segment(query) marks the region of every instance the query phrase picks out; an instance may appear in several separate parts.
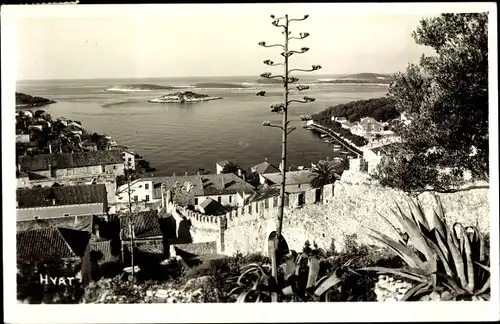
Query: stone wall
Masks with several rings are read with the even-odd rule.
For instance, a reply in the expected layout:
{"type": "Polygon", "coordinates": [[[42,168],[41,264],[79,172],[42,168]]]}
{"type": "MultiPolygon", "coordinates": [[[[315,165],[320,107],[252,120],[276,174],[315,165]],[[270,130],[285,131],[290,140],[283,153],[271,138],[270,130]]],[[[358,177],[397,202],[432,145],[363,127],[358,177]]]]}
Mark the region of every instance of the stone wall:
{"type": "MultiPolygon", "coordinates": [[[[390,236],[397,238],[391,227],[385,223],[378,213],[383,215],[393,222],[397,224],[390,208],[396,208],[396,202],[402,206],[403,211],[408,211],[408,205],[403,192],[377,186],[364,184],[351,184],[339,182],[335,186],[335,194],[329,198],[324,199],[325,204],[317,204],[307,205],[297,209],[286,209],[283,224],[283,234],[291,249],[301,250],[306,240],[317,243],[320,247],[330,248],[333,238],[337,250],[342,250],[344,246],[345,235],[357,234],[359,243],[370,244],[380,244],[367,236],[368,228],[372,228],[383,232],[390,236]]],[[[258,217],[254,215],[235,218],[233,221],[228,221],[228,227],[224,234],[225,238],[225,253],[244,252],[262,252],[267,253],[267,239],[270,233],[276,228],[275,221],[277,212],[269,213],[262,213],[258,217]]],[[[450,225],[459,220],[465,225],[475,225],[483,232],[489,232],[490,223],[489,192],[489,188],[476,188],[449,194],[436,194],[441,199],[445,212],[447,221],[450,225]]],[[[424,193],[418,197],[427,213],[437,206],[432,193],[424,193]]]]}

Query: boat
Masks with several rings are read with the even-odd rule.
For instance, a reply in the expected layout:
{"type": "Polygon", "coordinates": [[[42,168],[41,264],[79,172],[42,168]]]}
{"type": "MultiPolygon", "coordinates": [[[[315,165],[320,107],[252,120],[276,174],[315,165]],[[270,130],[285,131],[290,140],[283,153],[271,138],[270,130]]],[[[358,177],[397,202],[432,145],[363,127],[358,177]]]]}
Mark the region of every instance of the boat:
{"type": "Polygon", "coordinates": [[[329,135],[325,134],[321,134],[320,136],[323,138],[327,137],[329,135]]]}
{"type": "Polygon", "coordinates": [[[341,145],[337,144],[334,144],[333,147],[335,149],[341,149],[341,145]]]}

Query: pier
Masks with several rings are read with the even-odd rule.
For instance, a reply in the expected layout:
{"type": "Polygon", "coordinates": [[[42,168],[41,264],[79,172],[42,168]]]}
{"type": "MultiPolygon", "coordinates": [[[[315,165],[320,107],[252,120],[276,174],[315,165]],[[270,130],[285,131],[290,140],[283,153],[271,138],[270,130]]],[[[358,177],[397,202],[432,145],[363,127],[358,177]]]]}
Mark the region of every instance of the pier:
{"type": "Polygon", "coordinates": [[[309,130],[315,130],[319,132],[327,135],[332,138],[337,142],[346,150],[359,157],[363,156],[363,153],[360,149],[349,143],[337,134],[328,128],[316,123],[315,122],[311,120],[307,125],[309,130]]]}

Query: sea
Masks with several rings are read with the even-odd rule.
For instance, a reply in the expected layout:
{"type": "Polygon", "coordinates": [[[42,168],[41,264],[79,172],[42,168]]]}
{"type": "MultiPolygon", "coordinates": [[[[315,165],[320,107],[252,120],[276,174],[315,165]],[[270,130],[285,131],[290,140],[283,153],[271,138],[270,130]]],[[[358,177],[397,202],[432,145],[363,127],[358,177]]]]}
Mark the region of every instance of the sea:
{"type": "MultiPolygon", "coordinates": [[[[110,135],[117,143],[142,156],[156,169],[153,176],[164,176],[174,174],[193,174],[200,168],[215,172],[216,161],[230,160],[244,168],[248,168],[265,160],[279,166],[281,154],[281,131],[276,128],[263,127],[261,122],[268,120],[277,124],[281,123],[282,115],[270,112],[269,106],[282,100],[283,86],[278,84],[259,84],[257,75],[237,77],[195,77],[173,78],[43,80],[17,81],[16,91],[57,101],[42,108],[54,118],[63,117],[81,122],[87,131],[110,135]],[[148,100],[176,91],[192,91],[196,93],[223,98],[219,100],[193,103],[149,103],[148,100]],[[130,92],[111,92],[105,90],[111,86],[119,86],[129,84],[152,84],[182,88],[173,90],[130,92]],[[265,97],[254,95],[259,90],[268,91],[265,97]],[[242,85],[246,88],[233,88],[242,85]]],[[[291,91],[290,99],[300,99],[305,95],[316,98],[314,102],[306,104],[295,103],[290,105],[288,115],[291,122],[297,129],[288,136],[288,166],[307,166],[321,159],[334,158],[333,149],[318,136],[302,127],[305,123],[299,119],[302,114],[314,114],[334,105],[355,101],[385,96],[389,88],[385,84],[338,84],[318,83],[319,80],[333,79],[337,76],[299,76],[300,84],[309,85],[310,89],[299,93],[291,91]]]]}

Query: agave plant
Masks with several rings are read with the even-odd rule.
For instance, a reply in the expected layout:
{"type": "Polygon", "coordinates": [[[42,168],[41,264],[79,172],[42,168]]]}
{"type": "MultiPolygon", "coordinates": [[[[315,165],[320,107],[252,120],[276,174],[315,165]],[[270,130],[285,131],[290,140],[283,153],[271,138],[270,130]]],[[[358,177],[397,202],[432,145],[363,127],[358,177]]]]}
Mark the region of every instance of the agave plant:
{"type": "Polygon", "coordinates": [[[297,301],[317,301],[324,300],[328,301],[328,293],[342,281],[335,273],[331,275],[318,278],[320,267],[320,261],[318,256],[302,253],[298,254],[293,250],[285,257],[285,261],[281,265],[281,279],[278,283],[271,274],[271,267],[267,265],[261,265],[254,263],[247,265],[242,268],[242,272],[237,281],[237,287],[230,292],[230,295],[238,293],[237,302],[276,302],[280,299],[291,299],[297,301]],[[305,283],[301,281],[300,271],[307,271],[307,279],[305,283]],[[305,260],[307,267],[303,266],[305,260]]]}
{"type": "Polygon", "coordinates": [[[451,300],[489,300],[490,278],[489,262],[485,255],[485,241],[479,230],[474,226],[465,227],[457,221],[451,228],[446,224],[444,210],[440,200],[435,196],[437,203],[437,210],[430,214],[434,226],[431,227],[419,201],[408,198],[410,212],[405,214],[396,202],[398,211],[391,209],[402,228],[396,227],[384,217],[380,215],[402,238],[399,242],[382,233],[372,229],[370,236],[381,242],[403,259],[407,266],[403,269],[395,269],[380,267],[369,267],[358,270],[376,271],[381,274],[389,274],[406,279],[416,284],[407,291],[401,300],[423,300],[428,299],[451,300]]]}

